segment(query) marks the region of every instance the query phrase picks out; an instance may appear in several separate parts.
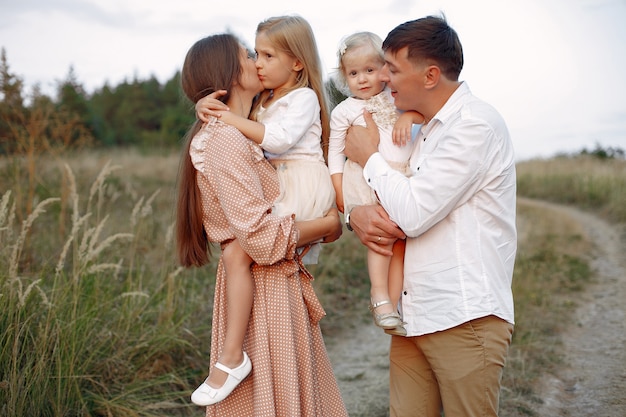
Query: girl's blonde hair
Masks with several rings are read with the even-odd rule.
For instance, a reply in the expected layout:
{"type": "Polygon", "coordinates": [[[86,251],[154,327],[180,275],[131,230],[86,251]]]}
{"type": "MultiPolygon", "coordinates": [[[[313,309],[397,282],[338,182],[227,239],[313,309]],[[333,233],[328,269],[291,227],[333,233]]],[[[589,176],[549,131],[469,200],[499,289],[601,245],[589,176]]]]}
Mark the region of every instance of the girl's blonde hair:
{"type": "Polygon", "coordinates": [[[336,86],[340,91],[346,95],[351,95],[349,90],[345,72],[345,67],[343,61],[345,54],[352,50],[364,47],[370,49],[364,49],[362,55],[375,58],[384,64],[384,53],[382,49],[382,39],[377,35],[371,32],[364,31],[352,34],[344,38],[341,42],[337,52],[338,63],[338,67],[336,72],[335,81],[336,86]]]}
{"type": "MultiPolygon", "coordinates": [[[[330,130],[328,101],[323,81],[322,66],[312,28],[306,20],[299,16],[279,16],[268,18],[257,26],[257,35],[263,33],[277,50],[281,51],[298,60],[302,64],[303,68],[298,75],[296,84],[292,89],[307,87],[311,88],[317,95],[321,110],[320,114],[322,129],[321,143],[325,159],[327,158],[328,142],[330,130]]],[[[259,98],[254,104],[251,114],[251,119],[255,120],[259,109],[269,99],[270,91],[263,91],[259,98]]]]}

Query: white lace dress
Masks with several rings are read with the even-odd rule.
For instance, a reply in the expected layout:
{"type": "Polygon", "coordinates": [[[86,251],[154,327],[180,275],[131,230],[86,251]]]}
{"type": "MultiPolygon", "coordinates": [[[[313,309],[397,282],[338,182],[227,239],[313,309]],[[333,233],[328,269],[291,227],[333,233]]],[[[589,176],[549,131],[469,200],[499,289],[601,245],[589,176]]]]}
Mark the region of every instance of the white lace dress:
{"type": "Polygon", "coordinates": [[[410,172],[408,161],[414,145],[411,142],[401,147],[394,144],[392,140],[392,133],[394,125],[398,118],[398,112],[395,107],[389,90],[385,89],[380,93],[366,100],[349,97],[336,106],[331,115],[331,131],[329,143],[329,150],[328,163],[330,174],[343,173],[342,183],[344,206],[344,213],[348,213],[354,206],[373,204],[377,203],[377,199],[373,191],[364,180],[362,169],[358,164],[346,158],[344,153],[346,133],[349,127],[354,125],[365,126],[362,110],[366,109],[372,113],[380,134],[379,151],[391,167],[409,176],[410,172]]]}

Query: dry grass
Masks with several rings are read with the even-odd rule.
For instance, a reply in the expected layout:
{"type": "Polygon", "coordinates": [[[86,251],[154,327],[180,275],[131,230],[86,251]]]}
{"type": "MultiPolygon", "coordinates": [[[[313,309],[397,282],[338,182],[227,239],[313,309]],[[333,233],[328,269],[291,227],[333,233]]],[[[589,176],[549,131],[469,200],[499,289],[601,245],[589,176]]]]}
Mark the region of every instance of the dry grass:
{"type": "MultiPolygon", "coordinates": [[[[57,158],[39,158],[37,166],[41,173],[35,187],[33,210],[19,223],[15,201],[9,190],[0,199],[0,266],[0,298],[4,306],[0,319],[0,415],[163,415],[165,409],[174,410],[180,415],[192,413],[187,398],[196,373],[203,373],[206,362],[196,338],[208,338],[206,316],[195,318],[207,303],[209,283],[202,274],[177,268],[173,255],[171,195],[159,201],[161,191],[151,177],[144,180],[115,176],[123,169],[108,162],[95,161],[89,153],[80,153],[77,158],[86,169],[75,175],[69,164],[59,166],[57,158]],[[155,211],[156,204],[167,206],[168,210],[155,211]],[[146,197],[135,190],[150,191],[146,197]]],[[[2,165],[12,169],[3,173],[9,187],[19,186],[24,177],[10,174],[29,167],[20,160],[6,161],[2,165]]],[[[167,182],[173,188],[175,169],[167,182]]]]}
{"type": "Polygon", "coordinates": [[[592,156],[578,156],[576,157],[564,157],[548,160],[533,160],[521,163],[517,165],[518,181],[518,193],[523,196],[576,206],[587,210],[591,210],[611,221],[619,223],[626,223],[626,159],[599,159],[592,156]]]}
{"type": "Polygon", "coordinates": [[[513,341],[504,375],[501,404],[502,416],[522,416],[533,415],[534,403],[540,400],[534,389],[537,378],[559,364],[562,359],[559,354],[559,335],[567,325],[571,323],[572,312],[575,307],[576,294],[580,293],[591,280],[589,264],[590,243],[576,222],[554,211],[548,211],[540,207],[523,203],[518,205],[518,251],[513,282],[516,322],[513,341]]]}
{"type": "MultiPolygon", "coordinates": [[[[518,205],[518,218],[519,246],[514,275],[513,289],[516,302],[516,327],[508,365],[504,372],[502,414],[509,416],[534,416],[535,403],[540,400],[534,390],[538,379],[562,362],[559,348],[561,332],[571,323],[573,312],[577,305],[577,296],[593,279],[589,264],[592,251],[589,241],[576,222],[559,213],[524,201],[518,205]]],[[[517,165],[518,179],[518,195],[531,198],[575,206],[594,213],[617,224],[626,224],[626,161],[618,159],[600,159],[589,156],[577,156],[524,162],[517,165]]]]}
{"type": "MultiPolygon", "coordinates": [[[[198,410],[187,402],[190,391],[204,374],[208,360],[214,267],[188,270],[177,268],[172,236],[178,153],[149,155],[128,149],[108,151],[75,151],[62,157],[38,155],[34,177],[23,175],[32,165],[24,158],[0,159],[0,201],[0,329],[0,415],[121,415],[128,416],[191,415],[198,410]],[[18,196],[16,191],[32,187],[32,210],[28,212],[24,193],[18,196]]],[[[585,256],[589,242],[565,219],[525,206],[519,206],[520,241],[514,280],[517,323],[509,363],[504,373],[503,416],[532,415],[533,382],[546,367],[557,366],[560,359],[554,346],[574,304],[575,295],[591,279],[585,256]]],[[[524,163],[518,167],[521,195],[568,202],[571,190],[581,190],[573,201],[613,218],[624,201],[624,161],[604,165],[584,160],[586,176],[580,176],[581,163],[555,161],[558,167],[550,167],[551,161],[524,163]],[[605,189],[601,204],[591,204],[591,187],[605,189]]],[[[365,270],[365,251],[355,239],[344,238],[324,247],[324,262],[311,269],[317,279],[313,282],[329,315],[322,323],[327,337],[341,337],[343,325],[365,317],[369,287],[365,270]]]]}

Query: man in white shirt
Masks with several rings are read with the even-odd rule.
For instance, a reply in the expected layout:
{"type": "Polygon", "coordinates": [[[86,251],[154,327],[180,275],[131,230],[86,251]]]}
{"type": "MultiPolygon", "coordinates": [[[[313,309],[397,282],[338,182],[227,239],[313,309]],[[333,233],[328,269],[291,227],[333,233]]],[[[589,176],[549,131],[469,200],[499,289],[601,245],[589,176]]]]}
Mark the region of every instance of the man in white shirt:
{"type": "Polygon", "coordinates": [[[383,43],[386,63],[381,76],[392,91],[397,109],[419,111],[427,119],[417,136],[410,164],[413,174],[409,179],[391,168],[377,152],[378,132],[367,113],[368,128],[352,127],[346,140],[346,156],[363,166],[365,179],[375,191],[382,206],[362,206],[354,208],[347,216],[348,225],[366,246],[381,253],[387,253],[380,247],[393,239],[406,237],[405,274],[400,306],[408,337],[392,336],[390,352],[390,416],[414,416],[439,417],[442,409],[447,417],[497,416],[502,372],[513,332],[514,312],[511,284],[517,243],[515,222],[516,182],[513,148],[505,122],[495,109],[472,95],[466,82],[457,81],[463,65],[462,47],[457,35],[444,18],[430,16],[402,24],[391,31],[383,43]]]}

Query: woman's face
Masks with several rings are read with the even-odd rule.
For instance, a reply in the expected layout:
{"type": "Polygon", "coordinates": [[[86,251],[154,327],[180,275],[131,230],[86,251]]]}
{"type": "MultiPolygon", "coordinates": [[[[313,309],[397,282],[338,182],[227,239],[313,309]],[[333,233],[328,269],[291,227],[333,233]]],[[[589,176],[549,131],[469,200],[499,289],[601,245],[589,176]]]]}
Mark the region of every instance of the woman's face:
{"type": "Polygon", "coordinates": [[[240,56],[242,71],[239,82],[241,88],[247,91],[253,92],[255,95],[264,89],[262,84],[258,76],[254,58],[254,54],[250,53],[244,46],[240,46],[240,56]]]}

